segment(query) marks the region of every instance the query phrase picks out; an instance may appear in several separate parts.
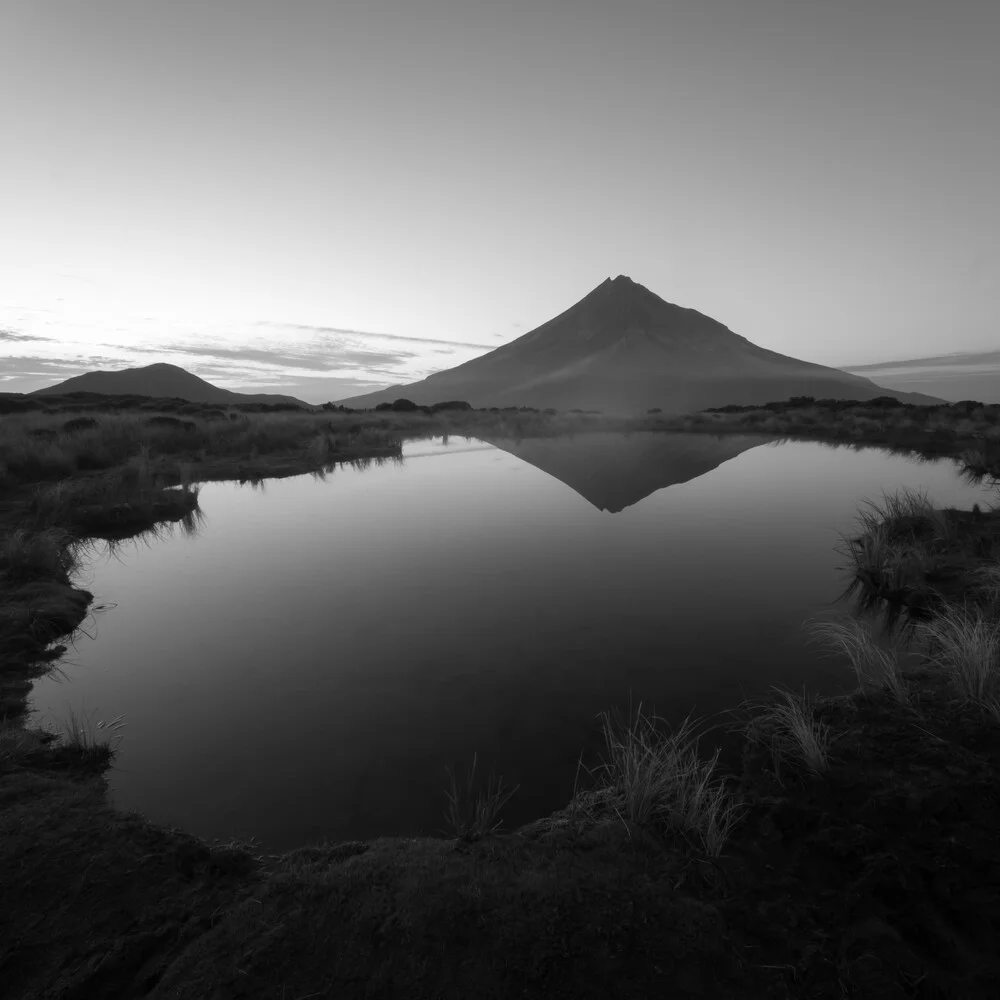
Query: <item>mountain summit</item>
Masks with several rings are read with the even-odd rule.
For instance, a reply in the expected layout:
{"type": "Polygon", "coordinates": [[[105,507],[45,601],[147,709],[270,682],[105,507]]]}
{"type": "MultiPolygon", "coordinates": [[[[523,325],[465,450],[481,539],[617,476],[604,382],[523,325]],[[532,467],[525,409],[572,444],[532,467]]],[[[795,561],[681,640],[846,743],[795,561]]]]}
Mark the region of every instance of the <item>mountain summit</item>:
{"type": "MultiPolygon", "coordinates": [[[[516,405],[543,407],[599,409],[606,413],[634,415],[656,407],[667,413],[688,412],[716,405],[762,403],[802,395],[863,400],[888,394],[868,379],[762,349],[701,312],[669,303],[623,274],[603,282],[573,306],[537,328],[483,356],[416,382],[341,401],[350,406],[370,406],[404,396],[420,404],[462,398],[477,407],[516,405]]],[[[894,393],[906,402],[932,402],[930,397],[894,393]]]]}

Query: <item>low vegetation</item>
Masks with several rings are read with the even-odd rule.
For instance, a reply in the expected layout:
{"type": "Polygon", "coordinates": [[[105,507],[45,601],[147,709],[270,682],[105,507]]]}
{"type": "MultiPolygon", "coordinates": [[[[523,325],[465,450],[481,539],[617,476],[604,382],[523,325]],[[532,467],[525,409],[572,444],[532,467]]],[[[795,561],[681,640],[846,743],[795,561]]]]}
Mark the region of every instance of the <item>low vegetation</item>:
{"type": "Polygon", "coordinates": [[[970,511],[934,508],[925,494],[900,491],[879,501],[864,501],[854,532],[842,539],[841,549],[849,576],[848,594],[856,596],[864,609],[881,609],[890,620],[914,621],[927,619],[953,603],[970,600],[990,614],[995,610],[997,589],[996,554],[1000,541],[1000,505],[984,511],[977,505],[970,511]]]}
{"type": "Polygon", "coordinates": [[[504,806],[517,791],[518,786],[508,790],[504,788],[502,776],[498,778],[490,777],[485,790],[478,789],[476,780],[477,756],[474,756],[464,782],[459,782],[455,771],[449,769],[446,795],[448,802],[445,817],[451,834],[465,841],[476,840],[495,832],[501,825],[500,814],[504,806]]]}
{"type": "Polygon", "coordinates": [[[794,397],[788,400],[755,406],[725,406],[683,416],[651,418],[648,423],[665,429],[717,433],[761,433],[789,439],[819,440],[856,445],[871,445],[929,457],[950,457],[962,460],[967,467],[981,475],[1000,475],[1000,404],[987,404],[971,401],[925,406],[903,403],[889,396],[865,401],[794,397]]]}
{"type": "Polygon", "coordinates": [[[987,711],[1000,721],[1000,618],[993,610],[987,611],[973,604],[945,606],[928,621],[921,622],[916,626],[917,637],[924,645],[928,662],[942,669],[949,678],[957,695],[965,702],[987,711]]]}
{"type": "Polygon", "coordinates": [[[782,784],[782,772],[820,776],[827,773],[831,766],[830,751],[836,737],[828,724],[817,719],[817,701],[804,690],[801,694],[772,687],[773,697],[755,702],[746,702],[741,708],[749,711],[750,719],[735,727],[751,746],[765,746],[770,753],[775,777],[782,784]]]}
{"type": "Polygon", "coordinates": [[[851,618],[840,620],[828,620],[816,619],[806,623],[806,629],[812,640],[825,644],[833,654],[843,657],[852,667],[862,693],[888,691],[899,704],[904,705],[909,702],[909,694],[902,670],[899,647],[892,644],[880,644],[871,623],[862,618],[851,618]]]}
{"type": "Polygon", "coordinates": [[[641,703],[634,714],[623,719],[619,711],[609,711],[600,717],[606,757],[597,770],[598,780],[597,789],[608,793],[606,800],[621,819],[637,826],[658,828],[693,839],[710,857],[718,857],[741,814],[740,804],[718,770],[719,751],[706,760],[698,752],[697,723],[689,717],[672,731],[660,717],[643,712],[641,703]]]}

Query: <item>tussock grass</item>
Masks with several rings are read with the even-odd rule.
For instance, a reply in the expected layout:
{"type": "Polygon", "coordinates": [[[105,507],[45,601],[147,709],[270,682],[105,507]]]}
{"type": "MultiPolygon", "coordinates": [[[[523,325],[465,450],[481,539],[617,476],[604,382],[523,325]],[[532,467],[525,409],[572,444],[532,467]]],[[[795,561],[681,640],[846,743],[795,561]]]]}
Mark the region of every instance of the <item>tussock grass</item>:
{"type": "Polygon", "coordinates": [[[857,515],[855,532],[841,535],[837,550],[849,560],[847,568],[854,578],[854,589],[861,585],[878,592],[902,595],[912,588],[914,581],[922,580],[935,569],[942,546],[953,544],[957,538],[957,522],[944,511],[935,509],[925,492],[903,488],[890,494],[883,493],[880,501],[867,498],[863,499],[857,515]]]}
{"type": "Polygon", "coordinates": [[[742,707],[752,711],[751,720],[736,727],[750,744],[767,746],[771,753],[775,774],[779,780],[783,765],[790,765],[794,771],[804,771],[815,776],[823,775],[830,770],[830,749],[836,738],[829,726],[815,718],[815,699],[804,691],[800,694],[776,687],[771,687],[777,698],[755,702],[746,702],[742,707]]]}
{"type": "Polygon", "coordinates": [[[78,752],[85,760],[114,760],[125,734],[121,731],[125,728],[124,716],[120,715],[109,721],[100,720],[94,723],[91,717],[70,710],[66,718],[62,721],[59,736],[62,747],[78,752]]]}
{"type": "Polygon", "coordinates": [[[51,734],[27,728],[15,721],[0,719],[0,766],[12,763],[36,751],[43,745],[53,738],[51,734]]]}
{"type": "Polygon", "coordinates": [[[450,832],[460,839],[468,841],[480,839],[492,833],[499,828],[502,822],[499,817],[501,811],[520,786],[505,790],[502,776],[496,778],[491,774],[485,789],[477,791],[476,783],[477,754],[473,754],[472,762],[467,771],[464,783],[460,783],[454,769],[447,768],[448,784],[445,791],[448,804],[444,814],[450,832]]]}
{"type": "Polygon", "coordinates": [[[883,492],[881,502],[866,498],[859,514],[859,520],[866,529],[880,522],[891,522],[904,523],[915,520],[934,518],[936,512],[925,491],[908,488],[901,488],[889,494],[883,492]]]}
{"type": "Polygon", "coordinates": [[[910,703],[910,694],[902,674],[899,651],[895,644],[886,649],[880,645],[869,624],[861,619],[854,618],[842,620],[809,619],[803,626],[812,641],[824,644],[833,654],[845,657],[851,664],[862,692],[888,690],[899,704],[910,703]]]}
{"type": "Polygon", "coordinates": [[[76,559],[69,545],[70,539],[66,532],[52,528],[32,532],[22,527],[4,534],[0,539],[0,572],[9,584],[18,584],[37,579],[61,579],[69,575],[76,567],[76,559]]]}
{"type": "Polygon", "coordinates": [[[617,710],[600,714],[606,756],[597,770],[598,788],[611,792],[622,819],[638,825],[658,825],[695,839],[709,856],[718,857],[742,814],[742,807],[717,770],[719,750],[706,760],[699,755],[696,722],[689,716],[676,729],[670,730],[661,718],[643,712],[641,702],[634,715],[623,719],[617,710]]]}
{"type": "Polygon", "coordinates": [[[977,599],[993,611],[994,617],[1000,618],[1000,564],[992,564],[976,568],[974,572],[970,590],[977,599]]]}
{"type": "Polygon", "coordinates": [[[1000,620],[986,614],[982,609],[963,605],[948,605],[930,620],[916,625],[916,635],[926,643],[925,657],[930,663],[943,669],[950,678],[959,697],[964,701],[981,707],[1000,717],[1000,620]]]}

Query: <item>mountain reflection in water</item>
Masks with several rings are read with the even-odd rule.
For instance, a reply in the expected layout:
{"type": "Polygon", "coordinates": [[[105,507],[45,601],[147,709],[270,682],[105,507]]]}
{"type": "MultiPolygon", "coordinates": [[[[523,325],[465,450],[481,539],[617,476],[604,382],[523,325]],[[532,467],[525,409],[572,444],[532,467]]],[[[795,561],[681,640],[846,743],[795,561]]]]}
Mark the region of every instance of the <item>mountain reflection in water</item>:
{"type": "Polygon", "coordinates": [[[527,438],[516,441],[509,439],[490,439],[489,443],[545,472],[569,486],[600,510],[617,513],[661,489],[694,480],[750,449],[770,442],[772,438],[759,435],[711,435],[695,433],[636,432],[628,435],[616,433],[590,433],[569,437],[527,438]]]}

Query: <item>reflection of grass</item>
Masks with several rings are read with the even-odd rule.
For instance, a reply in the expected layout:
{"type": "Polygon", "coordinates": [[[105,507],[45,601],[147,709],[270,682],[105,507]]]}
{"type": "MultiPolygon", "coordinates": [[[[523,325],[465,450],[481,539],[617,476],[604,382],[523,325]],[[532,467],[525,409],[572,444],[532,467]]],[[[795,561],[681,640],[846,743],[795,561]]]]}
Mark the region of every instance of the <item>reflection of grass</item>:
{"type": "Polygon", "coordinates": [[[502,777],[495,779],[491,774],[486,789],[477,791],[476,786],[477,755],[474,753],[464,784],[460,784],[454,771],[449,768],[447,772],[449,780],[446,795],[448,802],[445,817],[450,830],[455,836],[467,841],[479,839],[497,830],[501,824],[499,813],[520,786],[504,790],[502,777]]]}
{"type": "Polygon", "coordinates": [[[889,690],[897,702],[905,705],[909,700],[909,693],[902,675],[898,651],[895,645],[887,649],[879,644],[869,624],[862,619],[830,620],[813,619],[806,623],[806,631],[813,640],[824,643],[835,653],[840,653],[849,660],[862,691],[879,690],[889,690]]]}
{"type": "Polygon", "coordinates": [[[981,707],[1000,717],[1000,621],[985,614],[982,609],[966,606],[949,605],[928,621],[917,625],[917,636],[927,643],[926,657],[930,662],[946,671],[956,691],[963,700],[981,707]]]}
{"type": "Polygon", "coordinates": [[[739,726],[738,730],[750,744],[766,745],[770,751],[776,774],[780,775],[781,766],[788,763],[796,770],[804,770],[814,775],[824,774],[830,770],[830,747],[835,738],[829,726],[815,718],[816,700],[804,691],[800,696],[788,690],[772,688],[779,699],[745,704],[753,713],[749,722],[739,726]]]}
{"type": "Polygon", "coordinates": [[[601,718],[606,756],[598,771],[598,787],[611,793],[624,819],[637,825],[655,824],[696,838],[709,856],[718,857],[741,814],[741,807],[717,771],[719,751],[706,761],[699,754],[695,724],[689,717],[673,731],[668,730],[657,716],[644,714],[641,703],[633,716],[623,720],[617,711],[602,713],[601,718]]]}

